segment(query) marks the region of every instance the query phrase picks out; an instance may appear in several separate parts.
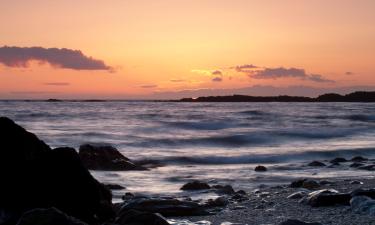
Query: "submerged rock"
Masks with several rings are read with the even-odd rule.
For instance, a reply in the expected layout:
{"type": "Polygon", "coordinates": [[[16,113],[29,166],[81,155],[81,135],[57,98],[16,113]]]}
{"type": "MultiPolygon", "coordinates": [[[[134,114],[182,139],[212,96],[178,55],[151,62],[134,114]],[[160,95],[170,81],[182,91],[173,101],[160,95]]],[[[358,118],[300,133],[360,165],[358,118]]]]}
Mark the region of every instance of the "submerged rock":
{"type": "Polygon", "coordinates": [[[193,182],[189,182],[183,185],[180,189],[183,190],[204,190],[212,188],[207,184],[207,183],[199,181],[191,181],[193,182]]]}
{"type": "Polygon", "coordinates": [[[265,166],[259,165],[255,167],[254,171],[259,172],[266,172],[268,170],[265,166]]]}
{"type": "Polygon", "coordinates": [[[358,169],[371,171],[375,171],[375,165],[373,164],[371,165],[366,165],[357,167],[358,169]]]}
{"type": "Polygon", "coordinates": [[[330,161],[330,163],[341,163],[349,161],[348,160],[344,158],[340,157],[338,157],[330,161]]]}
{"type": "Polygon", "coordinates": [[[112,146],[100,145],[96,145],[86,144],[80,146],[79,151],[79,155],[83,163],[88,169],[93,170],[115,171],[130,170],[145,170],[145,168],[136,165],[132,162],[126,157],[121,154],[117,149],[112,146]]]}
{"type": "Polygon", "coordinates": [[[350,167],[355,168],[361,167],[365,165],[363,163],[355,162],[351,164],[350,167]]]}
{"type": "Polygon", "coordinates": [[[106,187],[111,190],[122,190],[127,188],[117,184],[105,184],[105,188],[106,187]]]}
{"type": "Polygon", "coordinates": [[[315,189],[320,187],[322,185],[318,184],[320,183],[314,180],[306,180],[304,181],[303,182],[301,187],[303,188],[310,189],[315,189]]]}
{"type": "Polygon", "coordinates": [[[351,195],[352,197],[357,196],[365,196],[369,197],[373,199],[375,199],[375,188],[369,189],[363,189],[359,188],[361,189],[357,189],[351,192],[351,195]]]}
{"type": "Polygon", "coordinates": [[[59,148],[52,150],[43,142],[34,135],[28,132],[9,119],[5,118],[0,118],[0,142],[2,145],[0,153],[0,175],[1,179],[0,192],[0,208],[9,209],[14,216],[8,220],[13,221],[24,212],[34,208],[47,208],[52,206],[58,208],[68,214],[88,223],[94,223],[106,220],[114,215],[112,208],[111,197],[111,192],[95,179],[91,175],[88,170],[84,167],[76,151],[71,148],[59,148]]]}
{"type": "Polygon", "coordinates": [[[351,198],[351,194],[346,194],[340,193],[337,191],[333,189],[325,189],[321,190],[315,191],[311,193],[305,198],[301,200],[301,203],[304,203],[314,207],[329,206],[338,205],[336,204],[345,205],[349,205],[349,202],[351,198]]]}
{"type": "Polygon", "coordinates": [[[367,214],[373,216],[375,216],[375,200],[370,198],[366,196],[354,196],[350,201],[351,208],[354,212],[363,214],[367,214]]]}
{"type": "Polygon", "coordinates": [[[159,213],[165,216],[185,216],[206,215],[210,214],[206,210],[204,206],[192,201],[174,199],[172,198],[133,198],[127,202],[122,205],[120,212],[121,213],[128,210],[135,210],[144,212],[155,213],[159,213]]]}
{"type": "Polygon", "coordinates": [[[87,225],[87,224],[74,218],[67,215],[59,210],[55,208],[49,208],[47,209],[34,209],[24,213],[18,222],[17,225],[87,225]]]}
{"type": "Polygon", "coordinates": [[[289,219],[279,224],[280,225],[323,225],[320,223],[315,223],[305,222],[298,220],[293,219],[289,219]]]}
{"type": "Polygon", "coordinates": [[[312,161],[314,162],[310,162],[308,165],[308,166],[315,167],[322,167],[327,165],[319,161],[312,161]]]}
{"type": "Polygon", "coordinates": [[[303,183],[308,179],[297,179],[299,180],[292,181],[290,185],[291,188],[298,188],[302,187],[303,183]]]}
{"type": "Polygon", "coordinates": [[[214,200],[210,199],[207,201],[206,205],[210,207],[221,207],[225,206],[229,204],[229,200],[226,197],[222,196],[220,197],[219,197],[215,199],[214,200]]]}
{"type": "Polygon", "coordinates": [[[161,215],[157,213],[153,213],[143,212],[135,210],[122,210],[116,219],[115,222],[116,225],[169,225],[168,221],[161,215]]]}
{"type": "Polygon", "coordinates": [[[216,193],[223,194],[228,194],[226,195],[234,194],[235,192],[232,186],[230,185],[215,185],[211,187],[216,193]]]}
{"type": "Polygon", "coordinates": [[[356,156],[352,158],[351,161],[355,162],[359,162],[368,161],[368,159],[361,156],[356,156]]]}

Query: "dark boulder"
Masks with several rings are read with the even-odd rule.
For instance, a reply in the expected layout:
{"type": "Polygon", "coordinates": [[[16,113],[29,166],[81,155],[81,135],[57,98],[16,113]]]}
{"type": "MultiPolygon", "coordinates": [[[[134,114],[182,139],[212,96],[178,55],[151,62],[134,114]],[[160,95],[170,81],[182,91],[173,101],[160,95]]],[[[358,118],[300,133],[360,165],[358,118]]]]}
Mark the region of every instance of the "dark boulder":
{"type": "Polygon", "coordinates": [[[180,189],[183,190],[204,190],[212,188],[207,184],[207,183],[199,181],[191,181],[193,182],[189,182],[183,185],[180,189]]]}
{"type": "Polygon", "coordinates": [[[366,214],[371,216],[375,216],[375,200],[366,196],[354,196],[350,201],[351,208],[354,212],[362,214],[366,214]]]}
{"type": "Polygon", "coordinates": [[[355,162],[359,162],[368,161],[368,159],[361,156],[356,156],[352,158],[351,161],[355,162]]]}
{"type": "Polygon", "coordinates": [[[195,202],[187,200],[180,200],[172,198],[151,198],[141,197],[139,198],[135,197],[124,203],[121,208],[120,213],[129,210],[134,210],[151,213],[159,213],[164,216],[190,216],[207,215],[208,213],[205,208],[205,207],[195,202]]]}
{"type": "Polygon", "coordinates": [[[298,220],[293,219],[289,219],[279,224],[280,225],[323,225],[320,223],[315,223],[305,222],[298,220]]]}
{"type": "Polygon", "coordinates": [[[165,218],[159,214],[155,213],[141,212],[142,211],[132,210],[123,210],[116,219],[115,222],[116,225],[169,225],[169,224],[165,218]]]}
{"type": "Polygon", "coordinates": [[[211,187],[215,192],[221,194],[225,194],[230,195],[235,193],[235,191],[231,185],[215,185],[211,187]]]}
{"type": "Polygon", "coordinates": [[[18,222],[17,225],[87,225],[87,224],[74,218],[67,215],[59,210],[55,208],[49,208],[47,209],[34,209],[24,213],[18,222]]]}
{"type": "Polygon", "coordinates": [[[361,189],[357,189],[351,192],[351,196],[353,197],[358,196],[365,196],[369,197],[373,199],[375,199],[375,188],[367,189],[363,189],[359,188],[361,189]]]}
{"type": "Polygon", "coordinates": [[[308,179],[297,179],[299,180],[292,181],[290,185],[291,188],[298,188],[302,187],[303,183],[308,179]]]}
{"type": "Polygon", "coordinates": [[[83,163],[88,169],[93,170],[115,171],[132,170],[145,170],[145,167],[137,166],[126,157],[121,154],[117,149],[111,146],[105,145],[96,145],[86,144],[80,146],[79,151],[79,155],[83,163]]]}
{"type": "Polygon", "coordinates": [[[255,167],[254,171],[259,172],[266,172],[267,170],[267,168],[265,166],[259,165],[255,167]]]}
{"type": "Polygon", "coordinates": [[[74,149],[68,148],[60,148],[52,150],[43,142],[36,137],[8,119],[0,118],[0,138],[1,147],[0,152],[1,156],[0,171],[1,182],[0,189],[0,208],[5,210],[14,216],[8,220],[15,221],[24,212],[34,208],[46,208],[55,207],[63,211],[68,214],[86,222],[94,224],[112,217],[113,215],[110,191],[92,177],[88,170],[83,166],[77,153],[74,149]],[[30,147],[30,152],[28,152],[28,144],[30,147]]]}
{"type": "Polygon", "coordinates": [[[351,195],[350,194],[346,194],[340,193],[337,191],[333,189],[325,189],[321,190],[315,191],[311,193],[305,198],[301,200],[301,203],[304,203],[314,207],[330,206],[339,205],[349,205],[351,197],[351,195]]]}
{"type": "Polygon", "coordinates": [[[315,167],[322,167],[327,165],[319,161],[312,161],[314,162],[310,162],[308,165],[308,166],[315,167]]]}
{"type": "Polygon", "coordinates": [[[349,161],[347,160],[346,159],[341,157],[338,157],[334,159],[329,162],[333,164],[334,163],[341,163],[349,161]]]}
{"type": "Polygon", "coordinates": [[[358,169],[362,170],[375,171],[375,165],[373,164],[369,165],[365,165],[357,167],[358,169]]]}

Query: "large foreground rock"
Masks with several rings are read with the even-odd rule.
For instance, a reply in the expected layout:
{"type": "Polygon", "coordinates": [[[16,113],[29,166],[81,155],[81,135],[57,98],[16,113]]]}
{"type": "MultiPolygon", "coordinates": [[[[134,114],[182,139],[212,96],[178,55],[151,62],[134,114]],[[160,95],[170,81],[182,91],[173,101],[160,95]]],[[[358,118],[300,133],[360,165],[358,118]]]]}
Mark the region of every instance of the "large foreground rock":
{"type": "Polygon", "coordinates": [[[43,142],[34,135],[28,132],[7,118],[0,118],[0,175],[1,179],[0,192],[0,209],[7,212],[10,216],[5,218],[10,221],[14,221],[26,211],[36,208],[46,208],[55,207],[71,216],[75,217],[88,223],[95,224],[113,217],[111,198],[111,192],[91,176],[89,172],[83,165],[76,151],[71,148],[60,148],[52,150],[43,142]]]}
{"type": "Polygon", "coordinates": [[[50,208],[46,209],[34,209],[24,213],[18,222],[17,225],[87,225],[87,224],[65,214],[59,210],[55,208],[50,208]]]}
{"type": "Polygon", "coordinates": [[[93,170],[117,171],[130,170],[144,170],[145,168],[136,165],[132,162],[128,158],[124,156],[115,148],[111,146],[105,145],[96,145],[86,144],[80,146],[79,151],[79,155],[83,163],[88,169],[93,170]]]}
{"type": "Polygon", "coordinates": [[[370,216],[375,216],[375,200],[372,199],[366,196],[355,196],[350,200],[350,204],[353,211],[358,213],[372,215],[370,216]]]}
{"type": "Polygon", "coordinates": [[[315,191],[311,193],[305,198],[300,201],[303,203],[305,203],[311,206],[316,207],[328,206],[339,205],[349,205],[351,197],[351,195],[349,194],[340,193],[337,191],[333,189],[325,189],[321,190],[315,191]]]}
{"type": "Polygon", "coordinates": [[[116,219],[115,224],[118,225],[169,225],[168,221],[162,216],[160,214],[154,213],[142,212],[135,210],[129,210],[127,211],[122,211],[118,217],[116,219]]]}
{"type": "Polygon", "coordinates": [[[293,219],[289,219],[279,224],[280,225],[323,225],[320,223],[315,223],[305,222],[298,220],[293,219]]]}

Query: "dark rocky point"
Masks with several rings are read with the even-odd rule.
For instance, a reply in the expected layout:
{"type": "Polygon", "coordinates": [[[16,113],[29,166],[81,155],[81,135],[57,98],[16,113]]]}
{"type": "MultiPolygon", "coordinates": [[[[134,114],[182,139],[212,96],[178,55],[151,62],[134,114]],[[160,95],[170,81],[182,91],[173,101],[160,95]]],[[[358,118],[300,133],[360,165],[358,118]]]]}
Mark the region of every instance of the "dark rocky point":
{"type": "Polygon", "coordinates": [[[259,172],[266,172],[267,170],[268,169],[264,166],[260,165],[258,166],[256,166],[254,170],[254,171],[259,172]]]}
{"type": "Polygon", "coordinates": [[[88,169],[93,170],[115,171],[132,170],[143,170],[146,168],[139,166],[135,165],[131,160],[121,154],[117,149],[112,146],[104,145],[96,145],[86,144],[80,146],[79,151],[79,155],[83,163],[88,169]]]}
{"type": "Polygon", "coordinates": [[[349,161],[347,160],[346,159],[341,157],[338,157],[334,159],[329,162],[333,164],[336,163],[341,163],[349,161]]]}
{"type": "Polygon", "coordinates": [[[55,208],[50,208],[46,209],[34,209],[24,213],[20,219],[17,223],[17,225],[87,225],[87,224],[74,218],[67,215],[59,210],[55,208]]]}
{"type": "Polygon", "coordinates": [[[122,210],[116,219],[115,222],[116,225],[169,225],[168,221],[161,215],[157,213],[153,213],[143,212],[135,210],[122,210]]]}
{"type": "Polygon", "coordinates": [[[191,181],[193,182],[189,182],[183,185],[180,189],[183,190],[204,190],[212,188],[207,184],[207,183],[199,181],[191,181]]]}
{"type": "Polygon", "coordinates": [[[368,161],[368,159],[361,156],[356,156],[352,158],[351,161],[355,162],[359,162],[368,161]]]}
{"type": "Polygon", "coordinates": [[[75,150],[70,148],[60,148],[52,150],[42,141],[37,138],[34,134],[28,132],[7,118],[0,118],[0,175],[1,179],[0,192],[0,208],[6,211],[10,216],[6,218],[10,224],[16,220],[25,212],[35,208],[46,208],[55,207],[67,214],[90,224],[95,224],[113,217],[114,215],[111,201],[112,197],[110,191],[95,179],[91,175],[81,162],[80,158],[75,150]]]}

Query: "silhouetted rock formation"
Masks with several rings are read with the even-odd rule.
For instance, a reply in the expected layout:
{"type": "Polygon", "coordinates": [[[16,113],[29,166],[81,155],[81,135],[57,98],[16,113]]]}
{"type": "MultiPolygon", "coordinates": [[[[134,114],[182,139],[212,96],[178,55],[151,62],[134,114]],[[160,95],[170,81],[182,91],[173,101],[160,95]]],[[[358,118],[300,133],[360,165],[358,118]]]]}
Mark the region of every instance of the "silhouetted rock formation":
{"type": "Polygon", "coordinates": [[[145,168],[136,165],[132,162],[128,158],[124,156],[115,148],[111,146],[100,146],[86,144],[80,146],[79,151],[79,155],[83,163],[88,169],[93,170],[107,170],[112,171],[133,170],[145,170],[145,168]]]}
{"type": "Polygon", "coordinates": [[[349,94],[345,95],[341,95],[332,93],[322,95],[316,98],[305,97],[297,96],[249,96],[243,95],[221,96],[215,96],[192,98],[185,98],[178,101],[183,102],[375,102],[375,92],[356,92],[349,94]]]}
{"type": "Polygon", "coordinates": [[[36,208],[44,208],[55,207],[74,217],[91,224],[97,224],[112,217],[113,213],[111,199],[112,197],[110,191],[92,177],[88,170],[83,165],[76,151],[71,148],[60,148],[52,150],[42,141],[37,138],[34,134],[30,133],[7,118],[0,118],[0,175],[1,179],[0,192],[0,211],[6,212],[6,216],[2,215],[11,225],[23,212],[36,208]]]}

